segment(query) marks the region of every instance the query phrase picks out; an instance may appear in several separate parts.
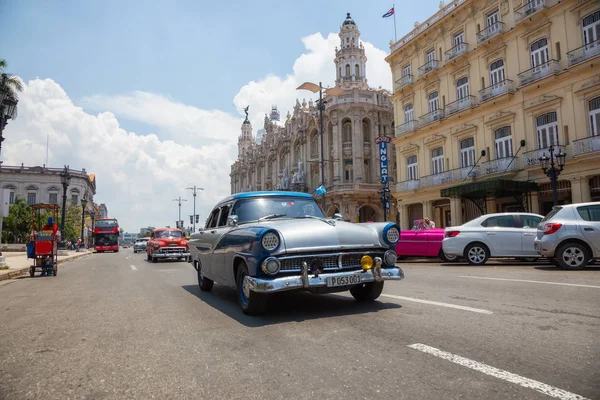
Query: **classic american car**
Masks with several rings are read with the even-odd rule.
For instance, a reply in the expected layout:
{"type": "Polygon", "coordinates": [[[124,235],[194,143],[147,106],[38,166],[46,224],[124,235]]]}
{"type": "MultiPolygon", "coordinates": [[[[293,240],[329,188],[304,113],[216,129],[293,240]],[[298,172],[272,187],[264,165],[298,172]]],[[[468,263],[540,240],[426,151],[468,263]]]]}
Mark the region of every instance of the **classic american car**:
{"type": "Polygon", "coordinates": [[[400,234],[400,239],[396,245],[396,252],[399,258],[418,257],[431,257],[439,258],[443,261],[448,262],[458,261],[461,257],[445,254],[442,248],[442,242],[444,238],[444,229],[440,228],[426,229],[421,219],[413,221],[413,228],[410,230],[402,230],[400,234]]]}
{"type": "Polygon", "coordinates": [[[187,244],[189,243],[185,240],[183,232],[179,229],[173,228],[160,228],[154,230],[146,246],[147,260],[155,263],[160,259],[173,258],[189,260],[190,255],[187,244]]]}
{"type": "Polygon", "coordinates": [[[402,269],[396,265],[395,245],[399,238],[399,227],[392,223],[355,224],[341,221],[342,216],[338,214],[332,219],[326,218],[312,195],[306,193],[273,191],[239,193],[226,198],[216,205],[207,220],[206,225],[200,232],[192,234],[188,244],[201,291],[211,291],[214,282],[236,289],[238,303],[246,314],[258,314],[265,311],[269,293],[285,291],[303,290],[318,294],[349,291],[357,301],[374,301],[381,294],[385,280],[401,280],[404,276],[402,269]]]}

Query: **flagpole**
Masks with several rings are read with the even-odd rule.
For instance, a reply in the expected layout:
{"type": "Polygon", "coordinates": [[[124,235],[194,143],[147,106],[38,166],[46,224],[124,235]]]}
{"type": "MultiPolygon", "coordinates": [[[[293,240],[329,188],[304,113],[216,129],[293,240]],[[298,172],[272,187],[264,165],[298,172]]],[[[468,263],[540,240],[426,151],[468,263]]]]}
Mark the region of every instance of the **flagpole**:
{"type": "Polygon", "coordinates": [[[394,20],[394,25],[395,37],[395,41],[397,41],[396,23],[396,21],[395,14],[396,16],[395,9],[395,4],[393,4],[393,8],[394,12],[393,14],[394,20]]]}

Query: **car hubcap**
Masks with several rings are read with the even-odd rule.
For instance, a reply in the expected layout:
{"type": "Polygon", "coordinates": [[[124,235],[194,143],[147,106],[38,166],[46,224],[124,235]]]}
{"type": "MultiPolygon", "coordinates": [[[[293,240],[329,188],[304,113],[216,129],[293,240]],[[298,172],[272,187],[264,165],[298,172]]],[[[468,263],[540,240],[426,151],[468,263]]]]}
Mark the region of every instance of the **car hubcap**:
{"type": "Polygon", "coordinates": [[[242,281],[240,287],[240,297],[243,304],[247,304],[249,295],[250,295],[250,290],[245,278],[247,274],[245,274],[241,276],[242,281]]]}
{"type": "Polygon", "coordinates": [[[562,255],[563,261],[568,265],[574,267],[579,267],[583,263],[584,259],[584,255],[582,251],[578,248],[574,247],[570,247],[565,250],[562,255]]]}
{"type": "Polygon", "coordinates": [[[203,281],[203,279],[201,269],[199,266],[198,271],[198,280],[201,285],[203,281]]]}
{"type": "Polygon", "coordinates": [[[485,252],[483,248],[478,247],[474,247],[469,250],[468,256],[469,255],[470,260],[475,263],[480,263],[484,261],[485,257],[485,252]]]}

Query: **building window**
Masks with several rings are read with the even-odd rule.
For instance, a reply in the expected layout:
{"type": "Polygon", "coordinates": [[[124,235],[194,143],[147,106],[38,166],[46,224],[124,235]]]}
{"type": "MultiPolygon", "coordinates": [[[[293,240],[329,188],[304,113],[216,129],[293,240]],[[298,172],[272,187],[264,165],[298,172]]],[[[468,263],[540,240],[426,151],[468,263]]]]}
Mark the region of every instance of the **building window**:
{"type": "Polygon", "coordinates": [[[435,50],[431,50],[426,53],[426,63],[428,64],[434,61],[435,61],[435,50]]]}
{"type": "Polygon", "coordinates": [[[405,122],[409,122],[414,120],[414,113],[413,104],[407,104],[404,109],[405,122]]]}
{"type": "Polygon", "coordinates": [[[76,194],[72,194],[71,201],[73,205],[77,205],[78,203],[78,195],[76,194]]]}
{"type": "Polygon", "coordinates": [[[350,65],[348,64],[346,64],[345,69],[346,77],[350,77],[351,70],[350,69],[350,65]]]}
{"type": "Polygon", "coordinates": [[[356,78],[360,77],[360,69],[358,64],[356,64],[355,67],[355,76],[356,78]]]}
{"type": "Polygon", "coordinates": [[[353,165],[352,160],[345,160],[344,163],[344,179],[345,183],[352,183],[353,181],[353,165]]]}
{"type": "Polygon", "coordinates": [[[502,59],[496,61],[490,65],[490,85],[492,86],[502,82],[505,80],[505,76],[504,63],[502,59]]]}
{"type": "Polygon", "coordinates": [[[439,109],[439,102],[438,91],[433,91],[435,92],[431,92],[428,96],[428,109],[430,113],[439,109]]]}
{"type": "Polygon", "coordinates": [[[10,190],[9,197],[9,204],[14,204],[15,202],[15,192],[11,191],[10,190]]]}
{"type": "Polygon", "coordinates": [[[590,132],[591,136],[600,136],[600,97],[597,97],[591,100],[588,102],[589,107],[590,132]]]}
{"type": "Polygon", "coordinates": [[[343,142],[345,143],[352,142],[352,124],[350,120],[345,120],[343,123],[342,127],[343,135],[343,142]]]}
{"type": "Polygon", "coordinates": [[[463,43],[465,43],[465,37],[464,32],[459,32],[461,33],[455,34],[453,40],[454,46],[458,46],[463,43]]]}
{"type": "Polygon", "coordinates": [[[414,155],[407,158],[407,179],[410,180],[417,180],[418,178],[418,168],[417,157],[418,156],[414,155]]]}
{"type": "Polygon", "coordinates": [[[49,193],[49,203],[52,204],[58,204],[58,193],[49,193]]]}
{"type": "Polygon", "coordinates": [[[511,130],[510,126],[506,126],[495,130],[494,134],[495,138],[495,142],[496,158],[498,159],[505,158],[513,156],[512,147],[512,141],[511,130]]]}
{"type": "Polygon", "coordinates": [[[27,204],[30,205],[36,204],[36,193],[34,192],[28,192],[27,195],[27,204]]]}
{"type": "Polygon", "coordinates": [[[444,161],[443,148],[441,147],[437,147],[439,148],[436,148],[431,151],[432,159],[432,174],[439,174],[444,172],[444,161]]]}
{"type": "Polygon", "coordinates": [[[456,81],[456,92],[457,100],[459,100],[465,98],[470,95],[469,94],[469,88],[468,79],[467,77],[463,77],[456,81]]]}
{"type": "Polygon", "coordinates": [[[531,64],[532,68],[545,64],[549,61],[549,56],[547,43],[547,39],[544,38],[537,41],[530,46],[531,58],[531,64]]]}
{"type": "Polygon", "coordinates": [[[498,10],[495,11],[487,15],[486,20],[488,34],[495,34],[500,29],[500,25],[499,23],[500,21],[499,14],[498,10]]]}
{"type": "Polygon", "coordinates": [[[317,130],[315,130],[312,135],[311,138],[311,155],[313,158],[317,156],[319,152],[318,149],[320,148],[318,147],[319,139],[318,141],[319,138],[317,130]]]}
{"type": "Polygon", "coordinates": [[[552,112],[536,117],[536,126],[538,145],[539,149],[547,148],[551,146],[558,145],[558,133],[557,112],[552,112]]]}
{"type": "Polygon", "coordinates": [[[460,141],[460,164],[461,168],[472,166],[475,164],[475,154],[474,139],[475,138],[471,137],[460,141]]]}
{"type": "Polygon", "coordinates": [[[411,74],[411,65],[409,64],[403,67],[402,77],[410,76],[411,74]]]}
{"type": "Polygon", "coordinates": [[[583,36],[584,44],[586,45],[596,41],[600,39],[600,9],[584,18],[582,22],[583,36]]]}
{"type": "Polygon", "coordinates": [[[370,165],[370,160],[364,160],[364,172],[363,182],[365,183],[369,183],[370,181],[371,172],[370,165]]]}
{"type": "Polygon", "coordinates": [[[363,140],[365,143],[369,143],[371,142],[370,125],[369,120],[367,119],[363,119],[362,124],[363,140]]]}

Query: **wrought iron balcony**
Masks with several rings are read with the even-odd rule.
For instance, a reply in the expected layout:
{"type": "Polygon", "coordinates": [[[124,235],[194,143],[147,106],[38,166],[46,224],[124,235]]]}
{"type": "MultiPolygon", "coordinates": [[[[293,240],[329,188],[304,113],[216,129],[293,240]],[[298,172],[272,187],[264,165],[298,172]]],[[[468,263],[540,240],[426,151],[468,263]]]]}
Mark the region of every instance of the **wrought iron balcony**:
{"type": "Polygon", "coordinates": [[[506,31],[505,24],[499,21],[495,23],[484,28],[477,33],[477,39],[478,43],[488,40],[494,36],[500,34],[504,33],[506,31]]]}
{"type": "Polygon", "coordinates": [[[432,186],[441,185],[457,181],[461,181],[468,177],[473,178],[480,176],[480,166],[470,166],[463,168],[459,168],[439,173],[426,176],[420,178],[420,183],[419,188],[421,189],[432,186]]]}
{"type": "Polygon", "coordinates": [[[558,61],[554,60],[550,60],[550,61],[532,68],[522,73],[518,74],[519,82],[519,86],[523,86],[539,80],[552,75],[558,74],[560,71],[560,65],[558,61]]]}
{"type": "Polygon", "coordinates": [[[416,180],[409,180],[397,183],[396,188],[396,192],[405,192],[418,190],[420,185],[419,186],[420,182],[417,178],[416,180]]]}
{"type": "Polygon", "coordinates": [[[412,120],[398,126],[396,126],[396,136],[400,136],[406,133],[411,132],[418,129],[419,127],[419,122],[415,120],[412,120]]]}
{"type": "Polygon", "coordinates": [[[465,54],[469,51],[469,47],[468,43],[463,42],[458,44],[449,50],[445,52],[447,62],[453,59],[454,59],[463,54],[465,54]]]}
{"type": "Polygon", "coordinates": [[[520,7],[515,10],[515,22],[518,22],[532,15],[540,10],[549,8],[555,2],[547,0],[531,0],[524,5],[520,7]]]}
{"type": "Polygon", "coordinates": [[[414,83],[414,76],[410,74],[403,76],[397,80],[395,81],[394,88],[395,91],[399,90],[404,87],[413,83],[414,83]]]}
{"type": "Polygon", "coordinates": [[[481,166],[481,171],[483,175],[487,174],[502,173],[506,171],[516,171],[521,169],[520,165],[520,161],[518,157],[507,157],[484,162],[483,162],[481,166]]]}
{"type": "Polygon", "coordinates": [[[592,136],[590,137],[574,141],[572,145],[573,147],[573,156],[580,156],[585,154],[594,153],[600,152],[600,136],[592,136]]]}
{"type": "MultiPolygon", "coordinates": [[[[523,153],[524,159],[523,167],[538,165],[540,163],[539,158],[545,155],[548,156],[549,154],[549,148],[543,148],[523,153]]],[[[554,146],[555,155],[561,152],[566,153],[566,147],[561,145],[554,146]]]]}
{"type": "Polygon", "coordinates": [[[582,62],[597,56],[600,54],[600,40],[597,40],[571,51],[567,53],[568,59],[568,63],[569,67],[582,62]]]}
{"type": "Polygon", "coordinates": [[[480,96],[481,102],[484,102],[498,96],[514,92],[513,85],[513,80],[505,80],[500,82],[499,82],[488,87],[480,91],[480,96]]]}
{"type": "Polygon", "coordinates": [[[437,60],[431,60],[422,66],[418,68],[420,75],[420,77],[424,76],[430,72],[439,68],[440,64],[437,60]]]}
{"type": "Polygon", "coordinates": [[[419,122],[419,123],[421,127],[430,123],[440,120],[444,118],[444,109],[438,109],[424,115],[420,117],[419,122]]]}
{"type": "Polygon", "coordinates": [[[477,104],[477,99],[475,96],[469,95],[455,101],[447,105],[445,110],[446,112],[446,116],[448,116],[463,110],[473,107],[477,104]]]}

